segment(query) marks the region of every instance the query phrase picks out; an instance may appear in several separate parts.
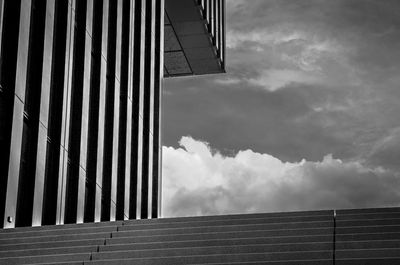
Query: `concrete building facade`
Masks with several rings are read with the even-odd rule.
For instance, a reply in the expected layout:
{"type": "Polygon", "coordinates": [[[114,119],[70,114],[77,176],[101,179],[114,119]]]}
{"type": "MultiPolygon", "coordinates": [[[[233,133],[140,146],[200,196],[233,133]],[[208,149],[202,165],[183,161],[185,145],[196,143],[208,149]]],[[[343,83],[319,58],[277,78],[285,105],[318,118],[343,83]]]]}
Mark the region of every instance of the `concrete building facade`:
{"type": "Polygon", "coordinates": [[[157,218],[160,214],[161,181],[160,164],[161,153],[160,130],[161,85],[163,76],[176,76],[224,72],[225,66],[224,9],[226,4],[222,0],[72,0],[0,0],[0,42],[1,46],[0,75],[0,218],[0,226],[4,228],[147,218],[157,218]],[[167,37],[164,45],[164,30],[167,37]]]}

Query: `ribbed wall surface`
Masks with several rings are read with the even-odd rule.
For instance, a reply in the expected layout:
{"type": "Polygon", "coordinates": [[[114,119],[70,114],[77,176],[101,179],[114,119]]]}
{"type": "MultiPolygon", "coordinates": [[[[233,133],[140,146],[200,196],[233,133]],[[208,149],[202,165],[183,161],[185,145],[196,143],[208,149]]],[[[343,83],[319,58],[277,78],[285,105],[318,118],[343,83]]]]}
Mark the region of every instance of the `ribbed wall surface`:
{"type": "Polygon", "coordinates": [[[331,211],[295,212],[279,213],[217,216],[122,221],[88,224],[9,229],[0,231],[0,264],[142,264],[291,264],[295,265],[332,264],[392,264],[400,264],[400,208],[382,208],[378,209],[346,210],[331,211]]]}
{"type": "Polygon", "coordinates": [[[0,0],[0,43],[1,47],[0,68],[0,227],[38,226],[52,224],[75,223],[157,217],[159,213],[159,197],[160,120],[160,90],[163,71],[163,32],[164,0],[0,0]]]}

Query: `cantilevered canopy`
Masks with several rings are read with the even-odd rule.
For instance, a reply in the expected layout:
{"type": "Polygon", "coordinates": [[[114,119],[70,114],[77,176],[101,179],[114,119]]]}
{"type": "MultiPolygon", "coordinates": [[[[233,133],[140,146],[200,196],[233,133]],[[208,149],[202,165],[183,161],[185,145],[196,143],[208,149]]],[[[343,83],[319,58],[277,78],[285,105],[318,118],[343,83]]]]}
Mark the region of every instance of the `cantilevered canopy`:
{"type": "Polygon", "coordinates": [[[199,75],[225,72],[225,0],[165,0],[164,53],[164,77],[191,75],[199,75]]]}

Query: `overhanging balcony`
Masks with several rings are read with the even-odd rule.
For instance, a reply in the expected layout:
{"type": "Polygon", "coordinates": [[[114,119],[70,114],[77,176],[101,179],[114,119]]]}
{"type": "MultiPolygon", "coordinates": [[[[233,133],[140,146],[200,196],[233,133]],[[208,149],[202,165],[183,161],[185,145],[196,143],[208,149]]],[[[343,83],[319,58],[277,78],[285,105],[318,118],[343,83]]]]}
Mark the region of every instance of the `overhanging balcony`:
{"type": "Polygon", "coordinates": [[[164,39],[164,76],[166,77],[220,73],[225,72],[225,0],[165,0],[164,39]]]}

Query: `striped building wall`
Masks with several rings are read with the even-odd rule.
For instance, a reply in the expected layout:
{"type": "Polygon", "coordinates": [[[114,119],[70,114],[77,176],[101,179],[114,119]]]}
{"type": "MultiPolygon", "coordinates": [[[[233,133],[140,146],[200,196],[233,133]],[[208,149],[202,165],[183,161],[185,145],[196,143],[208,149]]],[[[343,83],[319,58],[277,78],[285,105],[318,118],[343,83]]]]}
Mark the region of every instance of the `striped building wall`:
{"type": "Polygon", "coordinates": [[[0,221],[0,227],[36,226],[54,224],[92,222],[146,218],[157,218],[160,210],[160,91],[163,72],[163,42],[164,0],[0,0],[0,43],[1,47],[0,68],[0,221]]]}

